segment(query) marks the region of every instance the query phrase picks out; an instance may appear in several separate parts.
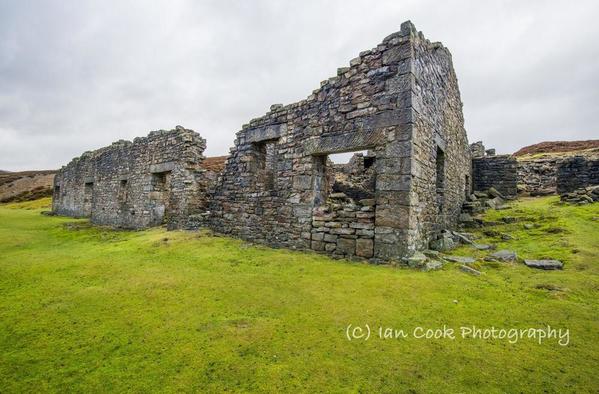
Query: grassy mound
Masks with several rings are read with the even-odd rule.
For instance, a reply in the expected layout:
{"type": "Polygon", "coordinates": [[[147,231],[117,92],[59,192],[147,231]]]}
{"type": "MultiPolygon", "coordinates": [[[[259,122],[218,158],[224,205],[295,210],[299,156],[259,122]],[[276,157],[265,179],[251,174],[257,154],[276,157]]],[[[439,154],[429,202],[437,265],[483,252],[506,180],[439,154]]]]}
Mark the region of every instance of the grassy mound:
{"type": "MultiPolygon", "coordinates": [[[[599,204],[580,207],[558,205],[555,198],[520,201],[511,210],[488,213],[488,220],[501,221],[503,214],[517,217],[519,221],[492,227],[499,232],[510,232],[515,239],[506,242],[492,235],[481,235],[526,257],[555,257],[567,263],[563,271],[537,271],[520,264],[480,263],[481,276],[471,276],[448,264],[441,271],[425,272],[333,260],[317,254],[270,249],[207,233],[167,232],[162,229],[134,232],[116,231],[90,226],[83,220],[43,216],[31,206],[0,205],[0,385],[2,392],[47,391],[293,391],[437,392],[442,387],[445,392],[597,392],[596,366],[599,362],[599,249],[599,204]],[[561,346],[554,340],[521,339],[514,344],[504,340],[414,338],[414,328],[441,328],[445,326],[458,330],[462,326],[514,328],[553,327],[570,330],[568,346],[561,346]],[[347,325],[372,328],[370,340],[346,339],[347,325]],[[381,339],[377,335],[378,326],[405,330],[408,338],[381,339]],[[539,225],[525,230],[524,223],[539,225]]],[[[461,248],[455,254],[483,253],[461,248]]]]}

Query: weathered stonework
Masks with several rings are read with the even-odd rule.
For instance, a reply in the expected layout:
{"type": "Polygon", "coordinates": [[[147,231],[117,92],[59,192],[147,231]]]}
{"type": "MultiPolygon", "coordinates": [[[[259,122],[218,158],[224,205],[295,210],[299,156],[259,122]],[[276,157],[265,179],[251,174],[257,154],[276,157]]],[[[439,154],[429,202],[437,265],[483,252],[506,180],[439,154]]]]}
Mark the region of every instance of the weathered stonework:
{"type": "Polygon", "coordinates": [[[473,187],[475,191],[485,191],[492,187],[496,189],[504,196],[512,198],[517,196],[518,170],[518,164],[516,158],[510,155],[499,155],[497,156],[489,156],[480,158],[476,158],[472,160],[473,187]]]}
{"type": "Polygon", "coordinates": [[[449,51],[440,44],[430,42],[407,21],[400,31],[385,38],[376,48],[363,52],[325,82],[306,99],[290,105],[273,105],[265,116],[252,120],[238,132],[223,171],[218,178],[209,176],[201,166],[205,144],[199,135],[182,128],[169,132],[151,133],[147,138],[124,142],[84,155],[61,170],[57,176],[54,209],[58,213],[75,216],[91,216],[92,222],[136,228],[168,222],[169,227],[210,227],[215,231],[270,245],[298,249],[311,249],[336,256],[369,258],[375,261],[398,259],[426,246],[442,230],[456,225],[461,206],[471,189],[471,170],[470,151],[464,126],[460,94],[449,51]],[[352,169],[346,174],[347,184],[340,182],[328,154],[368,150],[367,158],[355,155],[352,169]]]}
{"type": "Polygon", "coordinates": [[[594,185],[599,185],[599,158],[588,158],[581,156],[576,156],[564,160],[559,166],[557,172],[557,192],[561,194],[574,191],[574,190],[594,185]]]}
{"type": "Polygon", "coordinates": [[[208,180],[204,178],[205,171],[200,167],[206,142],[196,133],[178,126],[175,130],[151,132],[147,137],[137,138],[133,141],[119,141],[107,147],[91,152],[86,152],[80,157],[74,159],[57,173],[54,182],[53,211],[59,214],[77,217],[90,217],[92,223],[137,229],[166,223],[172,228],[181,226],[188,216],[198,211],[204,211],[206,206],[205,193],[208,180]]]}
{"type": "Polygon", "coordinates": [[[543,159],[520,160],[517,165],[518,185],[518,192],[534,196],[552,194],[556,194],[557,178],[557,170],[563,159],[553,158],[545,158],[543,159]]]}
{"type": "Polygon", "coordinates": [[[570,192],[583,187],[599,184],[599,157],[595,154],[588,154],[579,156],[553,157],[526,159],[522,159],[518,161],[518,185],[519,193],[527,194],[533,196],[570,192]]]}
{"type": "MultiPolygon", "coordinates": [[[[273,106],[265,116],[253,120],[239,132],[222,176],[210,203],[209,226],[221,232],[264,243],[292,248],[323,250],[321,235],[315,228],[312,212],[327,202],[327,155],[337,153],[367,149],[375,159],[373,165],[376,181],[374,193],[374,234],[373,257],[384,260],[404,256],[428,244],[434,232],[455,224],[470,183],[470,152],[463,124],[462,105],[449,51],[437,43],[430,43],[408,22],[403,24],[400,32],[392,34],[374,49],[363,52],[346,67],[339,69],[336,76],[326,81],[305,100],[286,106],[273,106]]],[[[352,255],[350,241],[343,241],[343,254],[352,255]]]]}
{"type": "Polygon", "coordinates": [[[482,141],[477,141],[477,142],[470,144],[470,149],[472,158],[481,158],[485,156],[485,148],[482,141]]]}

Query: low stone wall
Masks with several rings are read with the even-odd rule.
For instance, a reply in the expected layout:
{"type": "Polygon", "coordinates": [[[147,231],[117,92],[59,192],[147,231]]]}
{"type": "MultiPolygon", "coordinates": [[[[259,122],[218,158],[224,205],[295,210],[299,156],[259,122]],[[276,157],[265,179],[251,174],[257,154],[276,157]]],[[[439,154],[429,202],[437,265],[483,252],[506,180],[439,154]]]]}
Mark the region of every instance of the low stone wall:
{"type": "Polygon", "coordinates": [[[313,209],[312,228],[311,232],[305,235],[310,237],[312,250],[325,252],[340,257],[351,257],[356,256],[364,258],[373,258],[374,250],[375,218],[375,199],[364,199],[355,203],[350,199],[346,199],[342,193],[334,193],[325,205],[313,209]]]}
{"type": "Polygon", "coordinates": [[[472,160],[473,172],[473,187],[474,191],[485,191],[493,187],[506,197],[517,197],[517,180],[518,182],[517,170],[518,164],[516,159],[510,155],[500,155],[498,156],[489,156],[481,158],[476,158],[472,160]]]}
{"type": "Polygon", "coordinates": [[[599,185],[599,158],[588,158],[581,156],[576,156],[564,160],[559,166],[557,170],[557,191],[559,194],[571,192],[577,189],[593,185],[599,185]]]}

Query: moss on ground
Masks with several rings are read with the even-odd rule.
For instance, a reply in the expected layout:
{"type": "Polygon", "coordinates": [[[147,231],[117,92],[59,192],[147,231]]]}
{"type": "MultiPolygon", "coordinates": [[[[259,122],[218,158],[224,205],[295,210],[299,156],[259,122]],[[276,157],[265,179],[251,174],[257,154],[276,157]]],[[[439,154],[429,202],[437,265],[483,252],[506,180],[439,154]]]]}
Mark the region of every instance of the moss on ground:
{"type": "MultiPolygon", "coordinates": [[[[39,215],[48,202],[0,206],[0,387],[2,392],[111,391],[238,391],[489,392],[598,392],[596,368],[599,362],[599,247],[599,206],[563,206],[554,197],[519,201],[510,210],[488,212],[487,220],[501,221],[503,216],[514,216],[518,221],[484,229],[510,233],[515,239],[506,242],[495,236],[486,236],[478,242],[494,242],[525,257],[552,257],[565,261],[564,271],[531,270],[522,264],[478,263],[483,275],[474,277],[458,270],[457,265],[447,264],[442,270],[429,273],[333,260],[321,255],[266,248],[207,233],[167,232],[162,228],[136,232],[116,231],[87,225],[85,221],[39,215]],[[458,339],[393,339],[347,340],[346,325],[365,325],[392,327],[411,333],[418,326],[427,328],[468,326],[518,328],[550,326],[570,330],[570,345],[524,339],[512,344],[504,340],[458,339]],[[538,226],[527,231],[525,222],[538,226]]],[[[463,247],[454,254],[486,254],[463,247]]]]}

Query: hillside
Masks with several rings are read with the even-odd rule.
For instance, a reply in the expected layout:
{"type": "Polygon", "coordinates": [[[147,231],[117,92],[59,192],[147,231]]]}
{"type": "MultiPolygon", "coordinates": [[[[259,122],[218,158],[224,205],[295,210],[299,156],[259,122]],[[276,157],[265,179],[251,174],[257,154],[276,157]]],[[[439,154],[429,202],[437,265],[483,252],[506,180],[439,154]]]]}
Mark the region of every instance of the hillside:
{"type": "Polygon", "coordinates": [[[542,154],[561,153],[565,153],[567,152],[571,154],[577,152],[586,152],[599,150],[599,140],[586,140],[582,141],[547,141],[527,146],[522,148],[513,154],[516,156],[522,156],[542,154]]]}
{"type": "Polygon", "coordinates": [[[30,171],[16,172],[0,171],[0,203],[24,201],[34,200],[42,197],[51,196],[54,177],[56,171],[52,170],[40,170],[36,171],[30,171]]]}
{"type": "Polygon", "coordinates": [[[213,157],[206,157],[202,163],[201,167],[209,171],[214,171],[212,172],[220,173],[224,168],[226,160],[229,156],[217,156],[213,157]]]}

